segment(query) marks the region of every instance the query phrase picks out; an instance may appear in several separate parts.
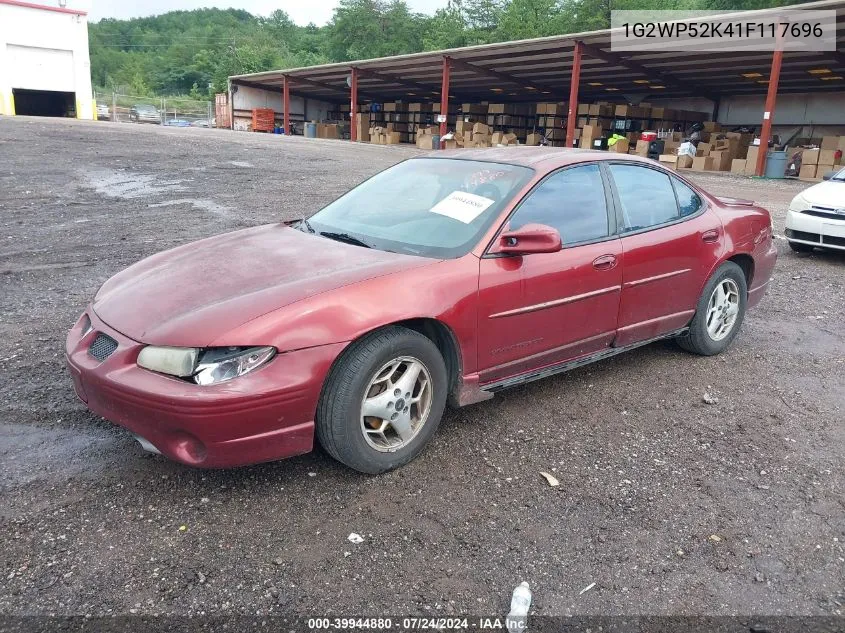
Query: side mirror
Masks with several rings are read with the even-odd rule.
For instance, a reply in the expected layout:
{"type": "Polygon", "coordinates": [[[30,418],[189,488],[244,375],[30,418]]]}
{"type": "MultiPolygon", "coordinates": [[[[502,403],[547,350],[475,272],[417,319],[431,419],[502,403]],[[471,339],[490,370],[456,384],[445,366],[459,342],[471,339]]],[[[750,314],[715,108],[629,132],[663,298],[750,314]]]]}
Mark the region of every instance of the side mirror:
{"type": "Polygon", "coordinates": [[[826,172],[823,176],[823,180],[828,181],[826,180],[830,180],[838,173],[837,170],[833,170],[826,172]]]}
{"type": "Polygon", "coordinates": [[[512,231],[506,231],[500,234],[497,240],[490,249],[490,254],[524,255],[538,253],[551,253],[560,251],[562,247],[561,236],[557,230],[546,225],[538,224],[527,224],[520,228],[512,231]]]}

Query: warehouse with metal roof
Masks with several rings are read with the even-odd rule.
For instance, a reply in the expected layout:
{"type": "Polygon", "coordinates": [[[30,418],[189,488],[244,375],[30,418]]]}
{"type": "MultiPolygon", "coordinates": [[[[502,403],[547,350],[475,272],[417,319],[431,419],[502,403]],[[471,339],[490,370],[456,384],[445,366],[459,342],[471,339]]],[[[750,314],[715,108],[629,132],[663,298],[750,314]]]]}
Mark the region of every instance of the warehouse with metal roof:
{"type": "MultiPolygon", "coordinates": [[[[845,134],[845,0],[824,0],[789,8],[835,11],[836,50],[758,50],[751,46],[731,43],[718,50],[611,50],[612,29],[460,48],[235,76],[230,78],[229,126],[246,130],[250,111],[257,107],[273,108],[288,130],[292,123],[326,119],[340,105],[351,104],[351,112],[359,112],[361,102],[405,101],[440,104],[439,112],[460,112],[461,104],[567,102],[566,146],[574,145],[578,110],[573,104],[600,102],[637,104],[642,102],[708,113],[708,118],[725,126],[745,126],[758,128],[762,145],[768,143],[772,125],[783,131],[799,128],[802,137],[845,134]]],[[[737,13],[753,21],[776,20],[781,8],[737,13]]],[[[440,130],[445,135],[451,122],[441,121],[440,130]]],[[[356,125],[350,128],[351,140],[356,140],[356,125]]]]}

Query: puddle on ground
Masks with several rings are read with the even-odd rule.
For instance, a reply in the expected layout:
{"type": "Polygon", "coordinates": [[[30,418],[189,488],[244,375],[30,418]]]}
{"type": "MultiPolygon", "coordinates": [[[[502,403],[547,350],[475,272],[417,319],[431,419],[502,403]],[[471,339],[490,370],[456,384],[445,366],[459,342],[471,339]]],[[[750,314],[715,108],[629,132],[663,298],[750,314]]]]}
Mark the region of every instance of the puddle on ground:
{"type": "MultiPolygon", "coordinates": [[[[184,179],[162,179],[157,176],[122,170],[97,169],[83,171],[88,185],[103,196],[128,200],[140,198],[150,199],[163,198],[162,200],[148,204],[148,208],[155,208],[188,204],[197,209],[221,216],[228,217],[232,215],[232,209],[208,199],[183,197],[167,199],[168,194],[187,192],[190,188],[185,184],[192,181],[184,179]]],[[[243,162],[238,165],[251,167],[253,165],[243,162]]]]}
{"type": "Polygon", "coordinates": [[[125,199],[133,199],[141,197],[148,197],[186,190],[182,183],[186,181],[181,179],[167,180],[162,180],[155,176],[124,171],[102,169],[85,172],[89,185],[101,194],[110,197],[125,199]]]}
{"type": "Polygon", "coordinates": [[[196,208],[226,217],[231,215],[232,209],[228,207],[218,204],[210,200],[204,199],[181,198],[157,203],[152,203],[146,206],[152,208],[156,208],[186,204],[190,204],[196,208]]]}

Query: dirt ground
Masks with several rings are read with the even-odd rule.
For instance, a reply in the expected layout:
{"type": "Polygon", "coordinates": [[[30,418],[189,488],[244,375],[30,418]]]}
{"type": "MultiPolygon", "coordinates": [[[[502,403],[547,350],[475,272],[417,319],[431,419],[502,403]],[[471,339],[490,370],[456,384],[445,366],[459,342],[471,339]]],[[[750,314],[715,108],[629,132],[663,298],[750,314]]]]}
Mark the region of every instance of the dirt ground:
{"type": "MultiPolygon", "coordinates": [[[[0,613],[7,614],[473,614],[504,615],[514,586],[525,579],[533,586],[535,614],[795,614],[842,615],[845,601],[845,255],[795,255],[779,240],[780,257],[769,294],[747,319],[735,344],[723,356],[700,359],[663,342],[557,377],[498,394],[493,401],[448,413],[434,442],[419,459],[397,472],[375,477],[358,475],[318,452],[288,461],[227,471],[192,470],[144,453],[130,434],[90,414],[74,396],[63,358],[65,334],[102,282],[126,266],[158,251],[217,233],[309,214],[355,183],[417,150],[221,131],[0,117],[0,460],[0,613]],[[551,489],[538,471],[552,471],[562,484],[551,489]],[[365,537],[359,545],[346,540],[352,531],[365,537]],[[705,404],[705,391],[719,400],[705,404]]],[[[754,198],[771,209],[780,234],[788,202],[805,184],[699,174],[692,177],[715,194],[754,198]]]]}

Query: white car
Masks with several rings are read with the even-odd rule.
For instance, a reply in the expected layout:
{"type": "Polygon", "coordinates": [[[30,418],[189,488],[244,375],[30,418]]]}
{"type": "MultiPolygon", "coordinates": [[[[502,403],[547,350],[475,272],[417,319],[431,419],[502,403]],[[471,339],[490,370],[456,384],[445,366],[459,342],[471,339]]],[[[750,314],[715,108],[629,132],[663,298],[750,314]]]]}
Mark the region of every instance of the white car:
{"type": "Polygon", "coordinates": [[[790,203],[785,226],[785,235],[792,250],[799,252],[811,251],[815,247],[845,251],[845,167],[824,176],[826,180],[799,193],[790,203]]]}

